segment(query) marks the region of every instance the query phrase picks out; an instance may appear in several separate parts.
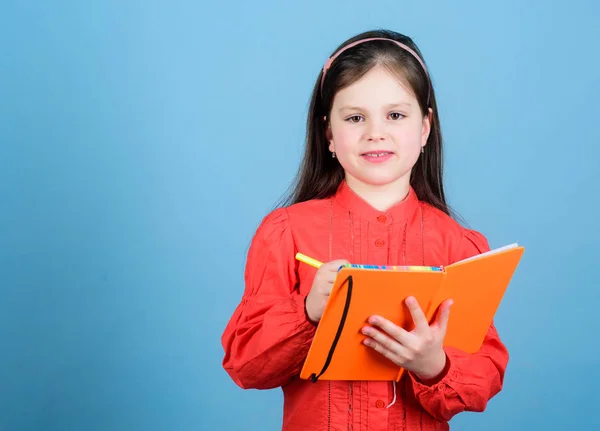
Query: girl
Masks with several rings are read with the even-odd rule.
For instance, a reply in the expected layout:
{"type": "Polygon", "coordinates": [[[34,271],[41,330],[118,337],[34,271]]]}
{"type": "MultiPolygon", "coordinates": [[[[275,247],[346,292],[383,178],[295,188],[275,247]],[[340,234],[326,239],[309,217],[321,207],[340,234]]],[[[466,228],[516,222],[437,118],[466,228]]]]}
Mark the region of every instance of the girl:
{"type": "Polygon", "coordinates": [[[464,228],[451,217],[442,185],[442,138],[434,90],[424,60],[411,38],[391,31],[374,31],[361,34],[342,44],[327,61],[315,85],[309,110],[306,151],[296,186],[287,205],[274,211],[260,224],[249,250],[245,275],[245,292],[222,337],[225,352],[223,366],[235,383],[244,388],[270,389],[282,386],[284,397],[283,430],[449,430],[448,420],[461,411],[483,411],[489,399],[500,391],[509,356],[492,323],[479,353],[471,354],[442,346],[452,300],[442,303],[436,321],[429,325],[414,297],[406,300],[416,326],[409,333],[381,316],[372,316],[364,326],[365,344],[407,371],[400,382],[308,381],[298,377],[340,265],[347,262],[378,265],[446,265],[490,249],[486,239],[478,232],[464,228]],[[298,251],[325,262],[318,270],[294,260],[298,251]]]}

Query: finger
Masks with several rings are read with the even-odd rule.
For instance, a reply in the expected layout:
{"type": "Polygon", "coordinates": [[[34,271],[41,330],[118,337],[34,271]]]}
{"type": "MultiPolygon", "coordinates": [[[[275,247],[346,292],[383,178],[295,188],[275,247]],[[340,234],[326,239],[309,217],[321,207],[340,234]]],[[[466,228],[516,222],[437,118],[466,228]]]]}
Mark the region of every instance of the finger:
{"type": "Polygon", "coordinates": [[[325,273],[321,278],[322,281],[332,284],[335,282],[336,278],[336,274],[334,273],[325,273]]]}
{"type": "Polygon", "coordinates": [[[381,344],[373,339],[367,338],[364,342],[365,345],[379,353],[399,366],[403,366],[405,362],[404,358],[398,355],[381,344]]]}
{"type": "Polygon", "coordinates": [[[430,327],[426,317],[421,308],[418,302],[413,296],[407,298],[405,302],[411,314],[416,329],[419,331],[430,327]]]}
{"type": "Polygon", "coordinates": [[[317,274],[316,273],[315,278],[317,278],[323,281],[327,281],[333,283],[335,280],[337,276],[337,271],[331,271],[326,268],[321,268],[317,274]]]}
{"type": "Polygon", "coordinates": [[[344,260],[336,260],[338,261],[333,261],[326,264],[322,266],[319,270],[321,279],[328,282],[332,284],[334,283],[336,279],[338,274],[338,270],[340,266],[349,262],[344,260]]]}
{"type": "Polygon", "coordinates": [[[323,265],[324,269],[328,270],[329,271],[338,272],[339,268],[344,265],[349,263],[349,261],[344,259],[337,259],[339,260],[334,260],[327,263],[323,265]]]}
{"type": "Polygon", "coordinates": [[[438,329],[445,333],[448,324],[450,313],[450,309],[454,301],[450,299],[443,302],[440,308],[438,315],[434,324],[438,329]]]}
{"type": "Polygon", "coordinates": [[[326,268],[324,269],[320,269],[321,273],[317,275],[321,285],[322,286],[321,291],[324,294],[329,295],[337,278],[338,273],[336,265],[336,270],[332,271],[326,268]]]}
{"type": "Polygon", "coordinates": [[[327,289],[327,290],[331,290],[336,280],[335,276],[331,277],[332,276],[325,276],[322,280],[327,289]]]}
{"type": "Polygon", "coordinates": [[[379,331],[376,327],[366,326],[363,329],[363,333],[389,350],[401,355],[406,355],[408,349],[403,345],[402,340],[409,337],[408,333],[385,319],[377,318],[376,320],[384,321],[383,326],[378,326],[386,332],[379,331]],[[396,332],[402,334],[397,338],[392,332],[396,332]],[[387,331],[382,327],[388,327],[387,331]],[[408,336],[404,337],[404,335],[408,336]]]}

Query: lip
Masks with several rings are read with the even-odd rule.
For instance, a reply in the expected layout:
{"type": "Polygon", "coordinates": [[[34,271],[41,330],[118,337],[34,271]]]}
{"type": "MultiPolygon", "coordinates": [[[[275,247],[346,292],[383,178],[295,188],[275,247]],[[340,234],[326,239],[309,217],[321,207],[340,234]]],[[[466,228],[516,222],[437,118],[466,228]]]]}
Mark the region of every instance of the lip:
{"type": "Polygon", "coordinates": [[[382,163],[390,159],[394,156],[394,153],[390,151],[380,150],[375,150],[373,151],[369,151],[361,154],[361,158],[369,162],[374,163],[382,163]]]}

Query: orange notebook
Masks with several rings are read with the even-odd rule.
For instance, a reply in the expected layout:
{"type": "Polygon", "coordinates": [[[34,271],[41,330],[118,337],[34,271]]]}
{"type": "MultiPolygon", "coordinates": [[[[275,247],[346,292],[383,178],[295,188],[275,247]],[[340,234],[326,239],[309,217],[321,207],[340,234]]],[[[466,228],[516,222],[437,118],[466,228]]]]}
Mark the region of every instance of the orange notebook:
{"type": "Polygon", "coordinates": [[[431,323],[439,306],[446,299],[453,299],[444,345],[455,347],[472,354],[479,350],[499,305],[524,251],[523,247],[513,244],[443,267],[389,267],[362,265],[345,265],[339,271],[301,372],[300,377],[304,379],[345,380],[398,381],[403,373],[403,369],[362,343],[365,337],[360,331],[370,316],[377,313],[407,330],[413,329],[412,316],[403,301],[409,296],[415,297],[431,323]]]}

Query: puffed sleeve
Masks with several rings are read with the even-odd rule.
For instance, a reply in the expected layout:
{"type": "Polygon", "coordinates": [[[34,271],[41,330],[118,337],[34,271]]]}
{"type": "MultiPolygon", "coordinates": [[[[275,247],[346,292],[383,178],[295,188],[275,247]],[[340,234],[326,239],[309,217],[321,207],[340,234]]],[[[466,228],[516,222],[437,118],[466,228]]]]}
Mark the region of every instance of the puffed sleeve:
{"type": "MultiPolygon", "coordinates": [[[[437,419],[441,421],[448,421],[456,414],[463,411],[471,411],[480,412],[484,411],[489,400],[497,394],[502,389],[505,372],[509,357],[507,349],[501,341],[493,322],[489,328],[480,350],[473,355],[452,347],[446,347],[447,364],[445,369],[435,381],[425,382],[419,381],[413,374],[409,373],[413,389],[417,399],[424,409],[437,419]]],[[[461,260],[488,251],[489,247],[487,239],[480,233],[472,230],[464,229],[459,248],[456,252],[454,261],[461,260]]]]}
{"type": "Polygon", "coordinates": [[[285,207],[274,211],[265,218],[257,230],[249,249],[245,272],[245,288],[241,301],[235,310],[222,335],[222,342],[225,353],[223,363],[224,368],[236,384],[243,388],[269,389],[282,386],[300,371],[315,332],[315,327],[307,318],[305,312],[304,297],[299,294],[297,287],[298,280],[295,268],[295,247],[285,207]]]}

